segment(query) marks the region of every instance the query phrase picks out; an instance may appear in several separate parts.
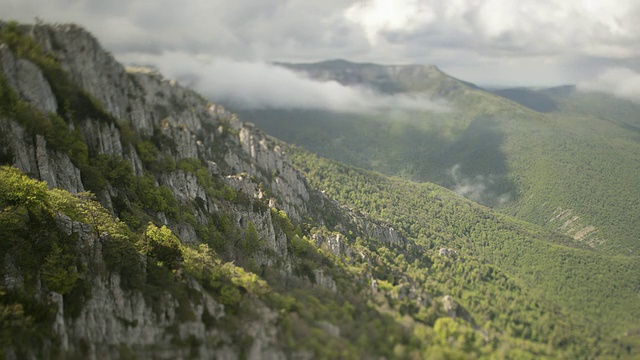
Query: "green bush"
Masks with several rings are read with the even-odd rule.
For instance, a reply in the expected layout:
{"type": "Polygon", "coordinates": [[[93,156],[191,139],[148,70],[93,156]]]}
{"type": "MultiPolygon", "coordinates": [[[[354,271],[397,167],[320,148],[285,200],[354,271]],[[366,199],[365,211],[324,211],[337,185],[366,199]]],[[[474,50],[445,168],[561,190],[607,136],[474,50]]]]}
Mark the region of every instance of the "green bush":
{"type": "Polygon", "coordinates": [[[180,242],[176,236],[165,226],[159,228],[150,223],[148,226],[143,239],[143,246],[142,251],[150,257],[150,258],[160,262],[170,269],[176,269],[179,267],[182,260],[182,254],[180,242]]]}
{"type": "Polygon", "coordinates": [[[264,243],[258,234],[253,223],[254,222],[249,221],[245,230],[244,235],[244,239],[242,243],[242,251],[246,254],[250,256],[256,252],[264,243]]]}
{"type": "Polygon", "coordinates": [[[41,276],[43,283],[48,289],[64,295],[70,292],[74,287],[79,276],[74,264],[75,258],[73,255],[67,252],[63,253],[62,249],[58,244],[54,243],[51,252],[45,259],[41,269],[41,276]]]}

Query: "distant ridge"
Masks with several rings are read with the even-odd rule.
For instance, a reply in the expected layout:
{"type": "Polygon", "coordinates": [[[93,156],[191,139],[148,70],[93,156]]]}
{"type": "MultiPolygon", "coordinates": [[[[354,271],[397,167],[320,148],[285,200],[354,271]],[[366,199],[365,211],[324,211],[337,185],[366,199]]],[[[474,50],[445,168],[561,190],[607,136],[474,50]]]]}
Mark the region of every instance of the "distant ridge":
{"type": "Polygon", "coordinates": [[[489,90],[494,94],[506,98],[535,111],[545,113],[552,112],[558,110],[558,104],[553,98],[543,93],[527,88],[507,88],[509,89],[489,90]]]}
{"type": "Polygon", "coordinates": [[[364,85],[382,93],[425,92],[434,95],[443,96],[455,91],[465,89],[480,89],[477,85],[457,79],[445,73],[434,65],[415,64],[399,65],[384,65],[369,63],[355,63],[341,58],[312,63],[297,63],[275,62],[274,64],[306,75],[314,79],[324,81],[336,81],[346,86],[359,86],[364,85]]]}

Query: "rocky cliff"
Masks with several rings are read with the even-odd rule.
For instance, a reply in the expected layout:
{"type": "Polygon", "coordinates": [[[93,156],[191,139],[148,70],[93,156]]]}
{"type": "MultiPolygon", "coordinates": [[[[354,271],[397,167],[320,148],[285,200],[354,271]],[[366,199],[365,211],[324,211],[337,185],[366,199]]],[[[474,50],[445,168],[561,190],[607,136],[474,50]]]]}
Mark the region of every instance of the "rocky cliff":
{"type": "MultiPolygon", "coordinates": [[[[322,266],[311,270],[303,257],[311,243],[301,238],[312,228],[325,229],[313,235],[314,246],[328,248],[337,258],[355,252],[348,245],[357,237],[401,247],[407,241],[390,226],[376,223],[341,206],[310,186],[302,175],[294,169],[280,145],[230,112],[151,69],[122,67],[89,33],[74,25],[19,26],[0,23],[4,38],[0,43],[0,66],[4,109],[0,114],[0,150],[3,162],[14,166],[27,175],[46,182],[49,188],[58,188],[82,196],[89,189],[110,215],[121,219],[134,231],[143,231],[147,222],[170,229],[185,246],[211,245],[222,259],[259,273],[274,273],[272,284],[304,283],[300,286],[319,287],[334,293],[343,290],[332,276],[337,272],[322,266]],[[254,249],[247,245],[254,230],[259,240],[254,249]]],[[[78,260],[73,269],[86,286],[81,305],[70,314],[66,302],[78,300],[77,285],[64,295],[51,289],[40,279],[41,271],[36,271],[35,279],[27,280],[20,262],[5,256],[0,287],[11,293],[29,291],[37,303],[48,304],[55,314],[50,320],[52,333],[30,350],[15,344],[4,349],[5,357],[55,357],[66,354],[94,358],[124,358],[130,355],[146,358],[234,358],[271,359],[310,355],[306,351],[293,351],[285,344],[282,319],[274,305],[258,297],[247,300],[252,306],[251,316],[230,313],[216,293],[204,289],[201,283],[175,269],[185,292],[160,291],[151,299],[143,289],[123,285],[123,274],[110,270],[104,254],[110,240],[109,233],[96,233],[90,225],[60,213],[55,224],[65,237],[74,238],[78,260]],[[179,294],[189,293],[187,301],[179,294]]],[[[326,321],[317,329],[337,336],[336,325],[326,321]]],[[[150,255],[141,254],[148,281],[150,255]]],[[[366,274],[351,277],[366,283],[366,274]]]]}
{"type": "MultiPolygon", "coordinates": [[[[435,186],[399,182],[326,161],[275,140],[213,102],[146,67],[124,68],[90,34],[75,25],[22,25],[0,22],[0,349],[0,359],[132,359],[214,358],[218,359],[405,358],[588,358],[635,354],[627,338],[617,337],[611,345],[596,324],[581,317],[581,309],[569,309],[540,290],[572,287],[581,277],[565,277],[577,268],[585,269],[584,283],[618,276],[629,272],[633,259],[594,260],[594,254],[552,243],[558,238],[533,226],[508,219],[435,186]],[[330,194],[375,215],[378,221],[325,195],[330,194]],[[325,191],[318,191],[292,164],[288,155],[325,191]],[[553,257],[567,267],[555,267],[556,280],[548,280],[553,257]],[[383,222],[391,220],[399,231],[383,222]]],[[[634,286],[615,301],[621,305],[637,295],[636,281],[612,282],[610,294],[634,286]]],[[[440,76],[436,68],[396,68],[397,76],[440,76]]],[[[455,83],[451,89],[464,91],[468,87],[455,83]]]]}

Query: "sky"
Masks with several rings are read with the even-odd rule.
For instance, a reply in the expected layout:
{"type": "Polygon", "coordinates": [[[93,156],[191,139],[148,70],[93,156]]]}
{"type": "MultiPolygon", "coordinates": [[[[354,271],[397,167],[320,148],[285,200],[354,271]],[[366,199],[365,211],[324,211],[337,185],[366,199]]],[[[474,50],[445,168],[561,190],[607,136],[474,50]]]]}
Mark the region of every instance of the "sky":
{"type": "Polygon", "coordinates": [[[84,27],[95,35],[103,46],[121,62],[154,65],[167,76],[190,82],[208,96],[226,98],[243,97],[255,106],[281,106],[278,102],[289,95],[296,106],[331,104],[338,108],[357,107],[368,110],[367,102],[375,101],[382,106],[402,105],[441,110],[443,105],[414,98],[384,99],[362,89],[345,88],[336,83],[319,84],[271,65],[274,61],[311,62],[340,58],[358,62],[371,62],[383,64],[433,64],[452,76],[484,86],[552,86],[576,83],[581,90],[608,92],[620,97],[640,101],[640,1],[634,0],[334,0],[152,0],[3,0],[0,9],[1,19],[34,22],[36,17],[46,22],[73,22],[84,27]]]}

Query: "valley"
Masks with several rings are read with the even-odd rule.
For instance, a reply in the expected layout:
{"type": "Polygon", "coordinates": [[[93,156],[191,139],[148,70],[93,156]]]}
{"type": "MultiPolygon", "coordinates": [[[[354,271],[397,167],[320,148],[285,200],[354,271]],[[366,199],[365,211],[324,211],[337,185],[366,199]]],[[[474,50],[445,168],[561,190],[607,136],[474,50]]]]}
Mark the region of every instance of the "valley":
{"type": "Polygon", "coordinates": [[[0,22],[0,332],[1,358],[76,359],[80,358],[353,359],[634,359],[640,354],[639,200],[636,181],[640,174],[637,105],[597,95],[544,91],[548,112],[541,113],[448,75],[433,66],[389,66],[333,61],[307,66],[284,65],[323,79],[371,87],[389,95],[410,91],[438,98],[438,111],[389,109],[347,114],[320,110],[280,109],[232,111],[148,67],[121,65],[90,32],[79,26],[0,22]]]}
{"type": "Polygon", "coordinates": [[[637,132],[627,130],[635,126],[640,106],[628,100],[618,100],[609,96],[578,92],[574,89],[538,91],[556,110],[542,113],[447,76],[440,71],[437,76],[421,74],[422,88],[399,76],[389,74],[370,76],[371,65],[341,62],[339,70],[334,69],[331,62],[291,66],[323,80],[329,79],[351,84],[353,79],[343,80],[346,67],[358,84],[383,91],[388,88],[417,91],[446,100],[451,108],[450,112],[382,111],[371,114],[356,114],[288,109],[240,110],[241,116],[283,141],[302,146],[323,156],[356,166],[415,181],[437,183],[483,204],[494,207],[499,211],[552,229],[551,219],[558,208],[571,209],[577,217],[573,234],[591,227],[597,228],[579,237],[597,248],[616,254],[637,255],[639,247],[637,215],[640,211],[637,197],[627,195],[637,193],[635,181],[640,175],[637,155],[640,149],[637,132]]]}

